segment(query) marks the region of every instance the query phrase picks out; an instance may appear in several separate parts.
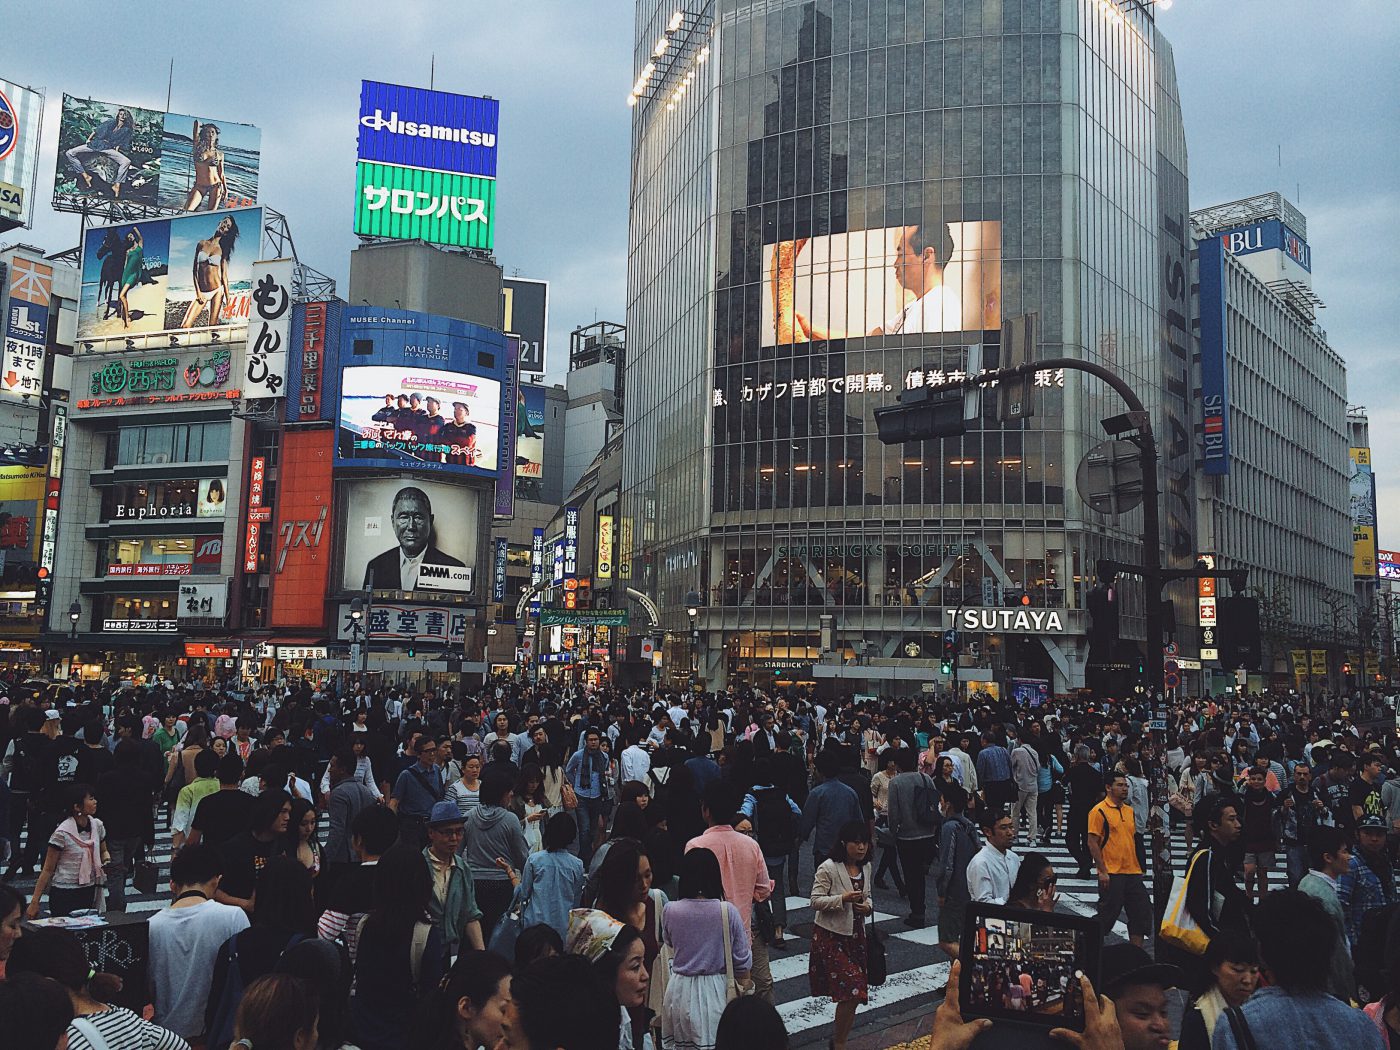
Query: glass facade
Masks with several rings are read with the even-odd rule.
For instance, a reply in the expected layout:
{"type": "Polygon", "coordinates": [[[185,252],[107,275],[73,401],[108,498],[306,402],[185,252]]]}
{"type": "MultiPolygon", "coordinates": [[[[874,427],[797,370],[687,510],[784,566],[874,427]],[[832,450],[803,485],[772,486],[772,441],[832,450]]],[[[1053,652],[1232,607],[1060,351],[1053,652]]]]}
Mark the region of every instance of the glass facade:
{"type": "MultiPolygon", "coordinates": [[[[982,397],[981,416],[961,439],[882,446],[872,412],[904,393],[997,365],[1002,319],[1035,311],[1041,325],[1037,357],[1087,359],[1118,370],[1153,410],[1169,477],[1190,474],[1189,379],[1173,388],[1164,330],[1163,167],[1178,175],[1184,225],[1185,156],[1168,50],[1148,15],[1089,0],[841,0],[711,4],[656,57],[672,8],[640,0],[635,68],[654,63],[655,95],[635,104],[629,291],[628,421],[624,433],[624,498],[641,526],[632,556],[672,631],[685,630],[684,594],[699,591],[705,680],[799,678],[820,652],[820,618],[829,615],[838,653],[937,662],[946,608],[1013,606],[1061,610],[1062,634],[974,638],[987,668],[1052,679],[1059,690],[1083,683],[1084,597],[1100,557],[1138,561],[1139,514],[1107,520],[1085,508],[1075,490],[1075,467],[1104,434],[1098,420],[1125,411],[1114,393],[1070,370],[1036,373],[1033,418],[1006,425],[996,422],[994,389],[982,397]]],[[[1167,560],[1191,557],[1190,507],[1168,518],[1167,560]]],[[[1141,597],[1128,591],[1124,631],[1133,633],[1141,597]]]]}

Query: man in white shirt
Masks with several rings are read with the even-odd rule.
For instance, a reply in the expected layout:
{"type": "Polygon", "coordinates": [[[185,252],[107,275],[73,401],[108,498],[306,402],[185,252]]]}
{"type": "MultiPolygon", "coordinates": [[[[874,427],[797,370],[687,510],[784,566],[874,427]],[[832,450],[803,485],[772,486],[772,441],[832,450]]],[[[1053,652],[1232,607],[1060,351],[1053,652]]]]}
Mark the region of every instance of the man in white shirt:
{"type": "Polygon", "coordinates": [[[975,764],[967,749],[972,739],[972,733],[965,731],[949,734],[949,738],[955,742],[944,752],[952,758],[958,771],[962,787],[972,796],[978,793],[978,783],[975,764]]]}
{"type": "Polygon", "coordinates": [[[647,774],[651,767],[650,753],[639,743],[642,733],[639,728],[630,729],[628,746],[622,751],[619,759],[621,783],[632,781],[644,782],[647,774]]]}
{"type": "Polygon", "coordinates": [[[978,823],[986,840],[984,845],[968,864],[966,875],[971,900],[1000,904],[1006,904],[1022,860],[1010,847],[1015,837],[1015,826],[1010,816],[998,807],[985,807],[979,812],[978,823]]]}
{"type": "Polygon", "coordinates": [[[205,1037],[205,1012],[217,954],[226,940],[250,926],[244,909],[213,900],[224,871],[219,848],[209,843],[189,845],[173,856],[170,879],[176,895],[170,907],[153,914],[149,922],[149,981],[153,997],[155,1022],[193,1044],[205,1037]]]}

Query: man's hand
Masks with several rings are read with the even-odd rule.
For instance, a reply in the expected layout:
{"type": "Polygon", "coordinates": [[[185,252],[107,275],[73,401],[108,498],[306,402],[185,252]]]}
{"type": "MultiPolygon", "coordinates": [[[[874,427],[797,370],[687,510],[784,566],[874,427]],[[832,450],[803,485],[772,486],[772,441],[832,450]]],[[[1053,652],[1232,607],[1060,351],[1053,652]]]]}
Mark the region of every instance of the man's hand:
{"type": "Polygon", "coordinates": [[[1102,868],[1097,871],[1097,880],[1101,889],[1105,888],[1108,886],[1110,879],[1109,873],[1102,868]]]}
{"type": "Polygon", "coordinates": [[[1080,976],[1085,1015],[1085,1027],[1082,1033],[1062,1028],[1052,1029],[1048,1034],[1081,1050],[1124,1050],[1124,1045],[1113,1002],[1106,997],[1096,996],[1090,980],[1084,976],[1080,976]]]}
{"type": "Polygon", "coordinates": [[[967,1050],[978,1035],[992,1027],[993,1022],[986,1017],[964,1022],[960,1010],[960,962],[954,961],[951,966],[944,1001],[935,1013],[928,1050],[967,1050]]]}

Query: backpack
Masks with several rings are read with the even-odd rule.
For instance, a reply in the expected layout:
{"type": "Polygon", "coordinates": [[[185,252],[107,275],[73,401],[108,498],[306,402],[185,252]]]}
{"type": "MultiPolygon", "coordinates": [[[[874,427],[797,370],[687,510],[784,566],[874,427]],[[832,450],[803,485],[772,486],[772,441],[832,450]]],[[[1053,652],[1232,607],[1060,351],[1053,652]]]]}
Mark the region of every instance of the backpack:
{"type": "Polygon", "coordinates": [[[755,788],[753,793],[756,803],[752,821],[759,846],[765,857],[787,857],[795,840],[796,829],[794,816],[789,805],[786,793],[781,787],[755,788]]]}
{"type": "Polygon", "coordinates": [[[920,773],[920,783],[915,795],[915,818],[921,830],[937,830],[941,825],[941,816],[938,809],[939,793],[934,781],[926,774],[920,773]]]}
{"type": "Polygon", "coordinates": [[[646,775],[646,786],[651,799],[651,804],[660,807],[660,812],[665,813],[669,790],[669,779],[671,771],[670,767],[659,767],[652,766],[646,775]]]}
{"type": "MultiPolygon", "coordinates": [[[[235,934],[226,941],[221,950],[227,961],[224,983],[220,989],[217,1000],[211,995],[206,1004],[205,1019],[208,1036],[207,1045],[213,1047],[228,1046],[232,1041],[235,1016],[245,992],[245,982],[239,961],[237,941],[240,934],[235,934]]],[[[301,934],[297,933],[292,935],[279,954],[279,960],[292,947],[306,938],[301,934]]]]}

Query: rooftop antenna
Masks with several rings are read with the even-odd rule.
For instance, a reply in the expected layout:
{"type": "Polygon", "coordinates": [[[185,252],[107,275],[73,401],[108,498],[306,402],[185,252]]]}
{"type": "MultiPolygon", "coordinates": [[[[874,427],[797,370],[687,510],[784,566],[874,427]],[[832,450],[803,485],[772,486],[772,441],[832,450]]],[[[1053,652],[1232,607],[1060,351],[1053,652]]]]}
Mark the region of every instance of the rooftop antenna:
{"type": "Polygon", "coordinates": [[[435,52],[430,57],[430,90],[434,88],[435,82],[435,52]]]}
{"type": "Polygon", "coordinates": [[[170,62],[168,81],[166,112],[170,112],[173,87],[173,75],[174,59],[172,55],[170,62]]]}

